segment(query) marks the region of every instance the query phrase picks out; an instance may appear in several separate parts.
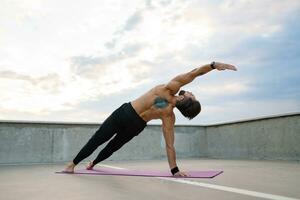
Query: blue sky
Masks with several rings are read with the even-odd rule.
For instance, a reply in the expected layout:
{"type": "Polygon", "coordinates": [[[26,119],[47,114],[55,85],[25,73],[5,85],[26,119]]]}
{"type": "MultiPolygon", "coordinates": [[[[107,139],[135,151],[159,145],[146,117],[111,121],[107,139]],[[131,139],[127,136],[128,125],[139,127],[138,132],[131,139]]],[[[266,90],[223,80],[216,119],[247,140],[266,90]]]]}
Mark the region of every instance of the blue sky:
{"type": "MultiPolygon", "coordinates": [[[[199,77],[192,83],[182,89],[191,90],[198,98],[202,105],[202,113],[191,121],[184,119],[176,110],[177,124],[205,124],[238,120],[273,115],[300,112],[300,2],[296,0],[276,1],[267,0],[259,1],[250,0],[232,1],[213,1],[203,0],[199,1],[168,0],[156,1],[152,0],[142,1],[138,0],[128,1],[114,0],[92,1],[16,0],[1,0],[0,8],[0,119],[5,120],[69,121],[100,123],[115,109],[124,102],[131,101],[158,84],[166,83],[175,76],[212,61],[228,62],[239,67],[237,72],[221,71],[213,71],[204,76],[199,77]]],[[[151,122],[156,124],[161,122],[157,121],[151,122]]]]}

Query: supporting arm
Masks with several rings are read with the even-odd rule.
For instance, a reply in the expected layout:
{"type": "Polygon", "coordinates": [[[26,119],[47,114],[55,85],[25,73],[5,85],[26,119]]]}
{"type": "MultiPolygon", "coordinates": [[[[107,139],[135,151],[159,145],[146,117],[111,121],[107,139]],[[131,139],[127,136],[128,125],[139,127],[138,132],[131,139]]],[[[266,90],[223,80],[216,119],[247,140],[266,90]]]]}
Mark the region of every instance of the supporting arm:
{"type": "MultiPolygon", "coordinates": [[[[175,168],[177,167],[176,158],[176,151],[174,145],[174,132],[175,116],[173,112],[172,114],[168,116],[164,116],[162,119],[163,123],[162,127],[165,141],[166,147],[166,151],[168,159],[169,166],[171,171],[175,168]]],[[[187,176],[186,172],[178,171],[178,167],[176,171],[173,175],[176,176],[187,176]]]]}

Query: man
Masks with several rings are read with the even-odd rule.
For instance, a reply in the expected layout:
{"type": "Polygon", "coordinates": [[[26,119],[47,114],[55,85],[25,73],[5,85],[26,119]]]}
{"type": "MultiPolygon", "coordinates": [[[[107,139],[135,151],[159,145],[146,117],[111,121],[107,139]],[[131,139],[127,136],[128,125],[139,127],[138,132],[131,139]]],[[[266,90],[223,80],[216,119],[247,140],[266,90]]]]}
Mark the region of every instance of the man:
{"type": "Polygon", "coordinates": [[[172,79],[169,83],[156,86],[138,98],[131,102],[125,103],[116,110],[105,120],[101,126],[80,151],[71,163],[67,165],[64,172],[73,173],[76,165],[94,152],[97,148],[99,146],[115,136],[98,155],[96,159],[88,164],[87,169],[91,171],[96,164],[106,159],[119,149],[126,143],[143,131],[149,121],[155,119],[162,119],[162,129],[166,145],[166,151],[171,172],[174,176],[187,176],[187,174],[179,170],[176,163],[176,155],[174,145],[174,132],[175,116],[173,110],[176,107],[185,117],[192,119],[201,112],[201,106],[199,102],[191,92],[181,90],[178,96],[175,96],[181,87],[191,82],[197,77],[205,74],[213,69],[222,70],[237,70],[235,66],[228,64],[217,62],[210,63],[186,73],[179,75],[172,79]]]}

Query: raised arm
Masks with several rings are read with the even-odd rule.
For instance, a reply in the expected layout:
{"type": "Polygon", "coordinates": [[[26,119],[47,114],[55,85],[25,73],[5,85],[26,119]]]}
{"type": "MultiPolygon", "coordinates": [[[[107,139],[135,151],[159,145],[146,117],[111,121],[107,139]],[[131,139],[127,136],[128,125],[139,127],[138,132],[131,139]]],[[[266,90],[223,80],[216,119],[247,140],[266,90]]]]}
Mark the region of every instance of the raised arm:
{"type": "Polygon", "coordinates": [[[197,77],[205,74],[214,69],[220,70],[224,70],[229,69],[227,70],[232,70],[236,71],[237,70],[235,66],[228,64],[217,62],[212,62],[214,63],[204,65],[193,70],[189,72],[182,74],[179,75],[172,79],[165,87],[171,91],[171,94],[175,95],[179,90],[181,87],[191,82],[197,77]]]}
{"type": "MultiPolygon", "coordinates": [[[[174,145],[174,131],[175,117],[174,113],[168,116],[164,116],[162,119],[163,124],[162,125],[163,133],[165,141],[167,157],[168,157],[168,161],[170,169],[171,170],[177,167],[176,158],[176,153],[174,145]]],[[[186,176],[188,175],[181,171],[179,171],[175,173],[174,176],[186,176]]]]}

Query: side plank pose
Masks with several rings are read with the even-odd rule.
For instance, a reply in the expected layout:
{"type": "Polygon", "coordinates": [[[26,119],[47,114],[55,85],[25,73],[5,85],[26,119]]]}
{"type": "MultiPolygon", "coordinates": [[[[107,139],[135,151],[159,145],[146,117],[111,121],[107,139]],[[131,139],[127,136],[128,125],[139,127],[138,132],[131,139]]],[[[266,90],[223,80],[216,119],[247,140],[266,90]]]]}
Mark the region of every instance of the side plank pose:
{"type": "Polygon", "coordinates": [[[169,83],[156,86],[138,98],[131,102],[125,103],[117,109],[108,117],[80,151],[71,163],[66,166],[64,172],[69,173],[73,173],[76,165],[89,156],[101,145],[107,141],[110,140],[106,146],[99,154],[94,161],[90,162],[87,167],[88,170],[92,170],[95,165],[111,156],[116,151],[133,138],[143,131],[149,121],[155,119],[162,119],[162,129],[166,145],[166,151],[169,165],[171,172],[174,176],[189,176],[184,172],[180,171],[176,163],[176,155],[174,145],[174,133],[175,115],[173,111],[175,107],[186,117],[190,120],[199,114],[201,110],[201,106],[192,93],[187,91],[181,90],[177,96],[176,95],[181,87],[191,82],[197,77],[205,74],[214,69],[221,70],[237,70],[235,66],[228,64],[217,62],[212,62],[212,63],[204,65],[187,73],[181,74],[172,79],[169,83]]]}

